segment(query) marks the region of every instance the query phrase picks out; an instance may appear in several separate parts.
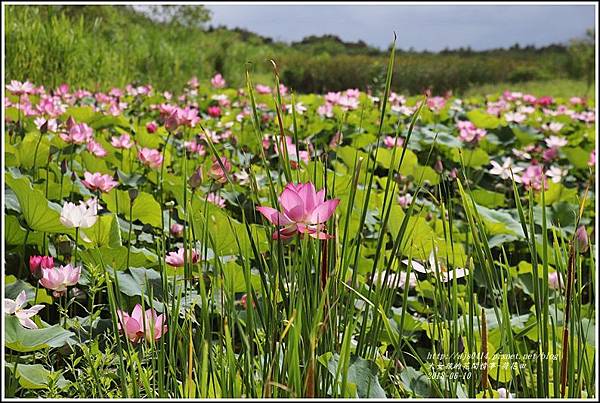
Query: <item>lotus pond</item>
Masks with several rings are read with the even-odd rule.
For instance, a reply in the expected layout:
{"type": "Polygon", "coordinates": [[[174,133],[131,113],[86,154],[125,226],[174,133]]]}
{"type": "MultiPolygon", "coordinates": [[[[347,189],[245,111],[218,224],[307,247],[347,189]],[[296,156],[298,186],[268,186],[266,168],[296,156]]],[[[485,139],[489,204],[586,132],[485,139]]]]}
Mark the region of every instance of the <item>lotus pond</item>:
{"type": "Polygon", "coordinates": [[[461,99],[453,96],[403,96],[390,91],[389,83],[381,93],[367,93],[354,89],[322,95],[292,93],[276,76],[270,85],[253,83],[249,73],[246,88],[229,88],[221,74],[203,82],[193,78],[180,93],[159,92],[150,85],[133,84],[101,93],[65,85],[52,89],[14,81],[7,85],[4,103],[4,363],[6,397],[167,398],[258,397],[596,397],[595,302],[595,106],[582,98],[560,99],[513,92],[461,99]]]}

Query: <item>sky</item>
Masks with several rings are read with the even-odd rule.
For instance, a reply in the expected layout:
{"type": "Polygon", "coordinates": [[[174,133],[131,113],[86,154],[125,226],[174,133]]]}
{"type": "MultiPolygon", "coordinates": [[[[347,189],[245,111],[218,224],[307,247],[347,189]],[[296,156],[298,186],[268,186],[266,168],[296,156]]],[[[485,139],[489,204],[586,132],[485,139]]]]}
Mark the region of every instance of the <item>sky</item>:
{"type": "Polygon", "coordinates": [[[470,47],[475,50],[509,47],[515,44],[542,46],[554,43],[567,43],[571,38],[583,36],[587,28],[595,28],[595,10],[593,5],[404,5],[400,4],[374,5],[344,4],[336,5],[310,4],[304,5],[207,5],[212,12],[211,26],[225,25],[230,28],[240,27],[267,37],[286,42],[298,41],[309,35],[335,34],[346,42],[362,40],[368,44],[385,50],[392,41],[394,30],[398,35],[397,48],[437,51],[447,48],[470,47]]]}

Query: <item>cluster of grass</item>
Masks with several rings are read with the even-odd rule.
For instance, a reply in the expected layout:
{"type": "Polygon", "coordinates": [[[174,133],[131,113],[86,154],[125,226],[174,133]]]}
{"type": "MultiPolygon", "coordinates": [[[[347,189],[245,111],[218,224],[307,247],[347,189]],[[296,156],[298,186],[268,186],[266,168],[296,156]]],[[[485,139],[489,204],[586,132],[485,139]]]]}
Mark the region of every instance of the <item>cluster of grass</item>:
{"type": "MultiPolygon", "coordinates": [[[[385,75],[386,57],[384,52],[360,42],[348,43],[331,36],[311,37],[290,45],[274,41],[243,30],[212,28],[207,30],[155,21],[129,7],[116,6],[6,6],[6,78],[32,81],[53,87],[65,82],[95,88],[106,89],[111,86],[120,86],[133,81],[151,83],[160,89],[173,90],[181,88],[192,75],[203,79],[219,71],[235,86],[242,86],[247,62],[253,62],[252,71],[259,82],[267,77],[270,67],[269,59],[276,59],[284,82],[300,93],[335,91],[350,88],[381,91],[385,75]]],[[[533,80],[575,76],[582,72],[573,68],[573,59],[565,46],[551,46],[543,49],[523,48],[477,52],[463,49],[437,53],[401,51],[395,61],[392,90],[416,95],[429,87],[436,95],[447,91],[462,92],[473,86],[506,82],[515,83],[533,80]]]]}

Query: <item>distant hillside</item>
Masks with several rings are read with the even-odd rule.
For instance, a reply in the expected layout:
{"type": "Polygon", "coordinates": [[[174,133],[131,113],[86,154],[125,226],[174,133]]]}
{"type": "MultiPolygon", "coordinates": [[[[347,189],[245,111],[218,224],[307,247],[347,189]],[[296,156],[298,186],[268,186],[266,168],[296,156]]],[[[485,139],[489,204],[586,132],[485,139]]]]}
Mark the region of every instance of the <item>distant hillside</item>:
{"type": "MultiPolygon", "coordinates": [[[[193,19],[183,23],[156,20],[128,6],[18,6],[5,6],[6,36],[6,79],[28,80],[53,87],[63,82],[94,88],[107,88],[124,85],[130,82],[152,83],[156,88],[174,90],[181,88],[193,75],[205,79],[220,71],[231,85],[243,86],[245,68],[250,68],[256,82],[273,83],[270,59],[276,60],[283,81],[299,92],[322,92],[353,87],[378,90],[381,86],[388,53],[361,42],[346,42],[334,35],[310,36],[288,45],[243,29],[231,29],[195,24],[193,19]]],[[[393,86],[394,90],[409,93],[418,93],[430,88],[434,94],[447,91],[462,92],[474,85],[541,80],[552,78],[582,78],[594,70],[574,56],[566,46],[554,45],[543,48],[517,47],[477,52],[470,49],[446,50],[436,53],[398,49],[393,86]]]]}

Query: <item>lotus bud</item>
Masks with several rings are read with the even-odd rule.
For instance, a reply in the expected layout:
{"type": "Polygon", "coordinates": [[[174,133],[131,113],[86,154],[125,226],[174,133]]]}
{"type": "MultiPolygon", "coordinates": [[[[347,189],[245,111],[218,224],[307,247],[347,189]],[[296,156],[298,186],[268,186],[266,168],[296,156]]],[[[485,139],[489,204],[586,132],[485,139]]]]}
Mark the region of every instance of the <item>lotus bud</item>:
{"type": "Polygon", "coordinates": [[[155,123],[157,122],[151,121],[153,122],[149,122],[146,126],[146,130],[147,128],[148,133],[155,133],[158,128],[158,125],[155,123]]]}
{"type": "Polygon", "coordinates": [[[66,174],[68,166],[67,164],[67,160],[66,159],[62,159],[64,160],[61,163],[61,172],[63,175],[66,174]]]}
{"type": "Polygon", "coordinates": [[[176,237],[182,237],[183,235],[184,226],[178,223],[173,223],[172,225],[171,223],[170,230],[171,234],[176,237]]]}
{"type": "Polygon", "coordinates": [[[586,226],[580,225],[576,231],[575,237],[576,237],[577,244],[581,253],[585,253],[588,250],[589,246],[588,239],[588,235],[586,231],[585,227],[586,226]]]}
{"type": "Polygon", "coordinates": [[[197,189],[201,184],[203,180],[203,176],[202,167],[199,167],[190,177],[188,181],[189,184],[192,189],[193,190],[197,189]]]}
{"type": "Polygon", "coordinates": [[[40,133],[43,134],[47,133],[48,129],[48,120],[45,120],[41,127],[40,128],[40,133]]]}
{"type": "Polygon", "coordinates": [[[66,126],[69,131],[76,123],[72,116],[69,116],[69,117],[66,122],[66,126]]]}
{"type": "Polygon", "coordinates": [[[435,171],[439,173],[440,174],[442,173],[444,168],[441,159],[438,158],[434,166],[435,171]]]}

